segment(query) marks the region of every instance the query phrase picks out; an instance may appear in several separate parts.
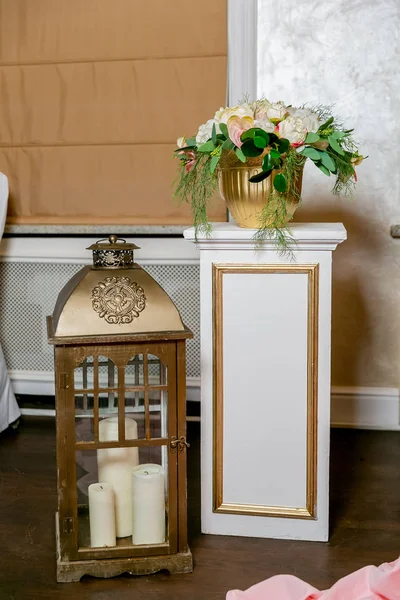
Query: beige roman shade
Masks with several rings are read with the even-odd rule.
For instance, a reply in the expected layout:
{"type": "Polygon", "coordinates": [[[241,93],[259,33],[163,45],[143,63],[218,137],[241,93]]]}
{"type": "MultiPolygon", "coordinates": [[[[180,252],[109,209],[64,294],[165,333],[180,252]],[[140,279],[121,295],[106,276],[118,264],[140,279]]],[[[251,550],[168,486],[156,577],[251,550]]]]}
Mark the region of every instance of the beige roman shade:
{"type": "MultiPolygon", "coordinates": [[[[189,209],[174,205],[171,188],[178,166],[171,156],[178,135],[191,135],[225,102],[227,49],[226,0],[203,0],[196,2],[185,0],[0,0],[0,168],[10,179],[9,223],[118,224],[183,224],[191,222],[189,209]]],[[[224,204],[217,199],[210,214],[214,220],[227,220],[224,204]]]]}

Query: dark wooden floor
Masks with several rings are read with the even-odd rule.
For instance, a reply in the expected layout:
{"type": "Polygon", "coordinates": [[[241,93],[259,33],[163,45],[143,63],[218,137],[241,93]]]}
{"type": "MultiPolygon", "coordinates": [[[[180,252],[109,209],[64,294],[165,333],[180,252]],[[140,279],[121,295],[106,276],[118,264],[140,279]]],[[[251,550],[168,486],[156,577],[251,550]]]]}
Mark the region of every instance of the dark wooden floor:
{"type": "Polygon", "coordinates": [[[171,577],[165,573],[136,578],[124,576],[109,580],[85,578],[78,584],[56,584],[55,577],[54,513],[56,505],[55,429],[52,419],[25,418],[17,434],[7,433],[0,436],[0,600],[23,600],[80,598],[78,600],[139,599],[153,600],[164,599],[179,600],[224,599],[227,591],[235,588],[244,589],[270,576],[280,573],[290,573],[307,580],[318,588],[327,588],[339,578],[365,565],[394,560],[400,552],[400,433],[332,429],[331,506],[331,536],[329,544],[305,542],[205,536],[200,534],[199,499],[199,425],[190,423],[188,435],[192,445],[189,455],[189,515],[191,546],[195,562],[194,574],[171,577]]]}

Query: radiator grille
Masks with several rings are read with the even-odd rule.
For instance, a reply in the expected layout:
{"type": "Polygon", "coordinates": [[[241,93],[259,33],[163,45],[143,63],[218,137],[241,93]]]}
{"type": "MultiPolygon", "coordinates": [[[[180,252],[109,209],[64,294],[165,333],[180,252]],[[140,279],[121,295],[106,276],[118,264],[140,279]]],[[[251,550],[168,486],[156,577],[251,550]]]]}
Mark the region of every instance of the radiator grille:
{"type": "MultiPolygon", "coordinates": [[[[9,370],[53,371],[53,348],[47,343],[46,316],[52,313],[59,292],[71,277],[82,268],[82,265],[70,264],[36,263],[0,263],[0,338],[9,370]]],[[[187,377],[196,377],[200,376],[200,306],[199,265],[143,265],[147,272],[165,289],[177,306],[185,323],[194,332],[194,339],[187,342],[187,377]]]]}

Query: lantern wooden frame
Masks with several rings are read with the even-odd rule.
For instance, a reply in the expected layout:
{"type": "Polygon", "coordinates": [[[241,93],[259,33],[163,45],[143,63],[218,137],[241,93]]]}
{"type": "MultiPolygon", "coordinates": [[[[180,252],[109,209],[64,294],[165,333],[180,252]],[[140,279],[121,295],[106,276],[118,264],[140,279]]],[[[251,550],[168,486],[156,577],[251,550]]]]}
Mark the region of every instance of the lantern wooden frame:
{"type": "Polygon", "coordinates": [[[52,318],[48,317],[48,338],[55,348],[57,449],[58,485],[58,512],[56,518],[57,540],[57,581],[62,582],[78,581],[85,574],[100,577],[110,577],[126,572],[133,574],[149,574],[165,568],[171,573],[184,573],[192,571],[192,558],[187,541],[186,446],[186,370],[185,340],[192,337],[190,330],[144,334],[126,334],[106,336],[58,337],[54,335],[52,318]],[[104,548],[78,548],[78,510],[76,486],[76,450],[126,447],[166,446],[168,455],[168,525],[169,535],[166,543],[152,546],[117,546],[104,548]],[[99,392],[107,392],[108,388],[99,388],[98,373],[98,356],[110,357],[118,369],[118,416],[119,442],[100,442],[98,433],[99,415],[99,392]],[[137,354],[143,355],[143,386],[146,435],[143,439],[125,440],[125,392],[137,389],[125,385],[124,370],[130,359],[137,354]],[[93,356],[94,381],[93,398],[94,441],[76,443],[74,369],[88,356],[93,356]],[[164,388],[168,394],[167,420],[168,424],[167,438],[150,438],[149,423],[149,390],[164,388]],[[165,385],[152,386],[149,382],[147,358],[149,354],[156,355],[168,370],[168,379],[165,385]]]}

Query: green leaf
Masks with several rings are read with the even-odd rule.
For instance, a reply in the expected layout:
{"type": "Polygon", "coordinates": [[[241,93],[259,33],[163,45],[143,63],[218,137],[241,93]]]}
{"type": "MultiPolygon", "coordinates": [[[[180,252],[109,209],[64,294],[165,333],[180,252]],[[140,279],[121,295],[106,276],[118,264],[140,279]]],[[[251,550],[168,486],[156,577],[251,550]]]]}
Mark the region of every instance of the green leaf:
{"type": "Polygon", "coordinates": [[[317,133],[309,132],[306,137],[305,142],[305,143],[309,143],[311,144],[315,142],[319,141],[320,137],[317,133]]]}
{"type": "Polygon", "coordinates": [[[186,146],[197,146],[195,137],[192,138],[190,138],[186,140],[186,146]]]}
{"type": "Polygon", "coordinates": [[[230,150],[234,148],[234,144],[229,138],[225,140],[222,145],[222,149],[225,149],[230,150]]]}
{"type": "Polygon", "coordinates": [[[269,134],[267,132],[260,128],[256,128],[254,129],[255,133],[254,135],[258,137],[263,137],[268,145],[270,137],[269,134]]]}
{"type": "Polygon", "coordinates": [[[219,155],[216,155],[211,158],[210,167],[210,172],[213,174],[219,161],[220,157],[219,155]]]}
{"type": "Polygon", "coordinates": [[[338,139],[342,139],[342,138],[346,137],[347,133],[343,131],[341,131],[335,130],[331,135],[333,138],[338,139]]]}
{"type": "Polygon", "coordinates": [[[272,170],[274,167],[274,160],[271,154],[266,154],[263,160],[262,165],[263,170],[267,171],[268,170],[272,170]]]}
{"type": "Polygon", "coordinates": [[[212,131],[212,140],[215,146],[217,143],[216,130],[216,126],[214,122],[213,124],[212,131]]]}
{"type": "Polygon", "coordinates": [[[241,147],[241,149],[243,153],[246,157],[256,157],[262,154],[263,150],[255,146],[254,142],[249,139],[245,141],[241,147]]]}
{"type": "Polygon", "coordinates": [[[284,138],[280,138],[282,139],[278,139],[277,145],[279,153],[281,154],[286,153],[289,148],[290,144],[289,140],[288,140],[284,138]]]}
{"type": "Polygon", "coordinates": [[[264,137],[259,136],[255,136],[254,139],[254,145],[258,148],[264,149],[267,145],[267,142],[264,137]]]}
{"type": "Polygon", "coordinates": [[[229,137],[228,129],[226,124],[224,123],[219,123],[219,127],[222,134],[228,139],[229,137]]]}
{"type": "Polygon", "coordinates": [[[319,163],[315,162],[315,164],[325,175],[330,176],[331,173],[330,172],[322,163],[319,163]]]}
{"type": "Polygon", "coordinates": [[[270,154],[271,158],[276,159],[280,159],[280,154],[279,150],[273,149],[271,149],[270,154]]]}
{"type": "Polygon", "coordinates": [[[333,173],[335,173],[337,169],[334,161],[330,155],[326,152],[322,151],[319,151],[320,155],[322,164],[323,165],[330,171],[333,173]]]}
{"type": "Polygon", "coordinates": [[[256,129],[255,128],[251,128],[251,129],[244,131],[241,135],[241,141],[244,141],[249,139],[253,139],[255,134],[256,129]]]}
{"type": "Polygon", "coordinates": [[[310,147],[305,147],[299,154],[313,160],[320,160],[320,155],[319,151],[314,148],[310,147]]]}
{"type": "Polygon", "coordinates": [[[212,152],[215,148],[215,146],[212,140],[210,140],[203,144],[198,147],[198,151],[204,153],[208,153],[212,152]]]}
{"type": "Polygon", "coordinates": [[[344,156],[345,153],[344,152],[337,140],[336,138],[331,135],[327,137],[329,138],[328,139],[329,143],[333,150],[335,150],[339,155],[344,156]]]}
{"type": "Polygon", "coordinates": [[[270,133],[268,134],[269,138],[269,145],[276,144],[280,138],[275,134],[274,133],[270,133]]]}
{"type": "Polygon", "coordinates": [[[324,124],[319,127],[318,132],[322,131],[327,128],[333,123],[334,119],[334,117],[330,117],[324,124]]]}
{"type": "Polygon", "coordinates": [[[235,150],[235,152],[239,160],[244,163],[246,162],[246,157],[241,149],[236,147],[235,150]]]}
{"type": "Polygon", "coordinates": [[[267,171],[262,171],[259,173],[249,178],[249,182],[256,183],[258,183],[264,180],[269,177],[272,171],[273,170],[269,170],[267,171]]]}
{"type": "Polygon", "coordinates": [[[275,177],[273,183],[273,184],[275,188],[278,192],[282,193],[286,190],[287,186],[287,182],[286,178],[282,173],[278,173],[275,177]]]}

